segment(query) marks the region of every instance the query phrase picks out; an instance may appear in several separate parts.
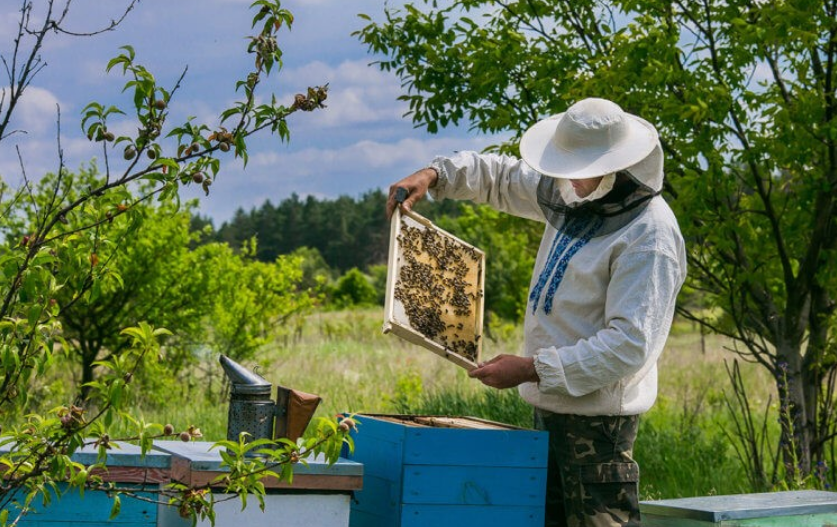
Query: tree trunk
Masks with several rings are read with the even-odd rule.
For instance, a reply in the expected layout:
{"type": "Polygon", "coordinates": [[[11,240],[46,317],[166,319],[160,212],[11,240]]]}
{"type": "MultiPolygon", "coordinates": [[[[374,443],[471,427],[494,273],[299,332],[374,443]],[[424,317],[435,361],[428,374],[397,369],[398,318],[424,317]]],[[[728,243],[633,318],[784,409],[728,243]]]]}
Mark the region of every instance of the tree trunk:
{"type": "Polygon", "coordinates": [[[95,380],[94,375],[94,363],[98,355],[98,349],[91,349],[86,346],[80,351],[82,373],[81,378],[81,384],[79,394],[80,401],[86,401],[90,395],[91,389],[87,384],[95,380]]]}
{"type": "Polygon", "coordinates": [[[777,350],[778,363],[775,372],[776,382],[780,403],[779,417],[781,425],[781,455],[785,470],[785,481],[790,484],[803,478],[811,473],[812,426],[816,419],[816,399],[812,400],[807,399],[806,381],[809,377],[808,372],[803,369],[803,359],[800,347],[786,346],[777,350]]]}

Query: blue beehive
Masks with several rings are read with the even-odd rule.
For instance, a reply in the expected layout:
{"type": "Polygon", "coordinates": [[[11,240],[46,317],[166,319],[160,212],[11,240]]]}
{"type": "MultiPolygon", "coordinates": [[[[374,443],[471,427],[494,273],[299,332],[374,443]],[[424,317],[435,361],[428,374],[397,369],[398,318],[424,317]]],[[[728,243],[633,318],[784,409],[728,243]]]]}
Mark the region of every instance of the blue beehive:
{"type": "MultiPolygon", "coordinates": [[[[76,489],[68,490],[65,484],[58,485],[60,496],[51,491],[51,502],[45,507],[40,499],[35,500],[32,510],[22,517],[18,525],[22,527],[39,527],[44,526],[59,527],[70,526],[101,527],[110,525],[124,527],[156,527],[158,523],[158,495],[153,493],[170,481],[170,455],[152,451],[143,455],[140,448],[132,444],[116,443],[114,449],[107,452],[107,472],[101,474],[103,480],[115,482],[121,488],[132,488],[140,499],[125,496],[121,500],[121,511],[116,517],[110,518],[114,500],[101,491],[87,491],[82,494],[76,489]]],[[[72,460],[87,465],[98,462],[98,451],[95,447],[89,446],[80,449],[72,456],[72,460]]],[[[13,520],[20,511],[12,504],[9,519],[13,520]]],[[[24,497],[21,491],[19,499],[24,497]]]]}
{"type": "Polygon", "coordinates": [[[477,525],[482,527],[499,526],[543,526],[548,440],[547,433],[466,417],[358,415],[359,427],[353,438],[355,442],[355,454],[345,456],[364,465],[363,489],[356,493],[350,516],[350,527],[407,527],[431,525],[435,527],[477,525]]]}

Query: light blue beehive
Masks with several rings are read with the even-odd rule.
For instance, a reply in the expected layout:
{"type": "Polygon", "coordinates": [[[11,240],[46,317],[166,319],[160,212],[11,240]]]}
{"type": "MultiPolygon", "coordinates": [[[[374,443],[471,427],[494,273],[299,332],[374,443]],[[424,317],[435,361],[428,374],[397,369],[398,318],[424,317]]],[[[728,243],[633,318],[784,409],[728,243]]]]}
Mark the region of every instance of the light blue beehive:
{"type": "Polygon", "coordinates": [[[837,493],[824,491],[805,490],[783,492],[709,496],[653,501],[645,501],[640,504],[644,527],[832,527],[837,524],[837,493]]]}

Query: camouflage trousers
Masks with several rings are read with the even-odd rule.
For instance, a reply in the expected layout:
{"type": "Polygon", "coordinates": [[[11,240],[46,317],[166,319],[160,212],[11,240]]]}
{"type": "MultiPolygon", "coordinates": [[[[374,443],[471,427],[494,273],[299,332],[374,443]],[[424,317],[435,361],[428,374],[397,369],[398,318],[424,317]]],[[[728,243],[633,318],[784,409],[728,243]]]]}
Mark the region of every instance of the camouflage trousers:
{"type": "Polygon", "coordinates": [[[638,424],[638,416],[583,416],[556,414],[535,408],[535,428],[549,432],[549,455],[547,476],[546,527],[640,527],[640,517],[638,499],[639,468],[631,457],[638,424]]]}

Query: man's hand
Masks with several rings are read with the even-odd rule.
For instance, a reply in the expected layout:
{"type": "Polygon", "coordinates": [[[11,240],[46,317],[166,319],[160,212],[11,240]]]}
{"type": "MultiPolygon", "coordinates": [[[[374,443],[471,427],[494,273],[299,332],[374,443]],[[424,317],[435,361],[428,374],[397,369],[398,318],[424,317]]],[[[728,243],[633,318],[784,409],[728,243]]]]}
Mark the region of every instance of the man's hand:
{"type": "Polygon", "coordinates": [[[530,357],[522,357],[514,355],[501,354],[468,373],[470,377],[478,379],[486,385],[495,388],[502,389],[514,387],[525,382],[538,382],[539,378],[534,366],[534,359],[530,357]]]}
{"type": "Polygon", "coordinates": [[[424,197],[428,189],[434,186],[438,177],[436,170],[432,168],[424,168],[390,186],[386,209],[387,218],[390,219],[397,205],[395,198],[397,188],[406,188],[408,195],[401,205],[403,210],[409,211],[415,203],[424,197]]]}

